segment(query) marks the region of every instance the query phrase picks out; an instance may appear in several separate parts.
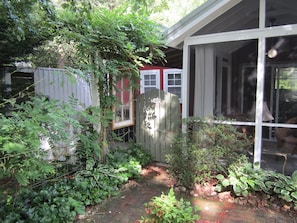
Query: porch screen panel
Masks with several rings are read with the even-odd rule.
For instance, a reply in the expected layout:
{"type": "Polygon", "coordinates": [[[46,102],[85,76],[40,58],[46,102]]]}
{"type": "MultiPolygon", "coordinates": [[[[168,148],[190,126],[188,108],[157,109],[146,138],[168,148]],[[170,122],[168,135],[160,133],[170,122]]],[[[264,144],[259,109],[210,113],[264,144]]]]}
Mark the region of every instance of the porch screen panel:
{"type": "Polygon", "coordinates": [[[202,117],[206,116],[213,115],[214,103],[214,49],[212,45],[207,45],[203,46],[197,46],[195,49],[196,58],[195,67],[195,86],[194,107],[194,116],[202,117]]]}

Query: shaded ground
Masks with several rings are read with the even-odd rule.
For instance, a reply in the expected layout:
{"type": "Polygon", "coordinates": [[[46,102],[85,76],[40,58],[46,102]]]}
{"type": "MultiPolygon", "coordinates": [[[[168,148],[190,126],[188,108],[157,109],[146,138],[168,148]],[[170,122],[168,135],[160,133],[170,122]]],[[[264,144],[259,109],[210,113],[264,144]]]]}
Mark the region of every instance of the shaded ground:
{"type": "MultiPolygon", "coordinates": [[[[172,184],[166,172],[166,168],[158,165],[153,164],[142,170],[142,177],[136,181],[130,181],[120,193],[115,197],[108,199],[103,203],[92,207],[88,207],[86,216],[78,216],[77,223],[97,222],[100,223],[134,223],[141,219],[141,216],[145,216],[144,208],[144,204],[150,201],[153,196],[159,196],[162,192],[167,193],[172,184]]],[[[297,214],[291,213],[285,213],[265,207],[259,207],[259,202],[249,203],[242,201],[243,205],[237,203],[241,203],[235,200],[227,193],[218,194],[214,193],[211,187],[207,188],[201,188],[197,187],[195,191],[191,192],[191,196],[184,196],[188,199],[190,199],[192,203],[200,208],[199,214],[201,217],[198,223],[297,223],[297,214]]]]}

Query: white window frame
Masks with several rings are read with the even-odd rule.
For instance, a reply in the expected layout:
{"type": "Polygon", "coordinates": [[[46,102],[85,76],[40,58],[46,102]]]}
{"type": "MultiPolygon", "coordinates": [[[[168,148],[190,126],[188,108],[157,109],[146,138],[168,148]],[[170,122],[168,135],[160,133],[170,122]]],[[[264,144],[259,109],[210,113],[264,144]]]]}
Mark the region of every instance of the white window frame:
{"type": "Polygon", "coordinates": [[[160,89],[160,69],[153,69],[151,70],[141,70],[140,73],[141,80],[140,83],[140,94],[145,93],[145,87],[148,87],[148,86],[145,86],[144,80],[146,75],[155,75],[156,77],[156,85],[149,85],[150,88],[151,87],[155,87],[156,89],[160,89]]]}
{"type": "Polygon", "coordinates": [[[181,91],[181,96],[179,98],[179,102],[182,103],[182,69],[164,69],[163,72],[164,90],[165,92],[169,92],[172,93],[168,90],[169,88],[170,87],[180,87],[181,91]],[[179,85],[168,85],[168,75],[173,73],[176,74],[180,74],[181,76],[181,84],[179,85]]]}

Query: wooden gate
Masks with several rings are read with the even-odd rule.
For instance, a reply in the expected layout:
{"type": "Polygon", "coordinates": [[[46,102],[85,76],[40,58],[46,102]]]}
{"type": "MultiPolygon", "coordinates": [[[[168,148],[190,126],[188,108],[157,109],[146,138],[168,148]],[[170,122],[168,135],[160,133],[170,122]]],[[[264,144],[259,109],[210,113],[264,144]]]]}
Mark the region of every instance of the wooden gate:
{"type": "Polygon", "coordinates": [[[162,91],[156,89],[140,95],[137,97],[136,106],[136,142],[141,144],[145,149],[149,150],[156,162],[165,162],[165,156],[173,142],[173,138],[177,135],[180,130],[180,105],[178,97],[176,95],[162,91]]]}

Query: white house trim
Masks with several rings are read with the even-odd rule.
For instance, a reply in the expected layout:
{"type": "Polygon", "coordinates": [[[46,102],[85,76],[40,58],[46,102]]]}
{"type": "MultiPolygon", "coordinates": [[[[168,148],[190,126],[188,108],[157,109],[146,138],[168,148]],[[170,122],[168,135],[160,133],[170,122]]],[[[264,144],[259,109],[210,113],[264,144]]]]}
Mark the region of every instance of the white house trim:
{"type": "Polygon", "coordinates": [[[240,2],[241,0],[209,0],[194,10],[187,16],[179,22],[167,30],[165,34],[165,38],[167,39],[167,45],[172,47],[176,47],[183,42],[185,38],[194,34],[198,30],[199,30],[220,16],[240,2]],[[195,16],[198,15],[200,16],[195,16]]]}
{"type": "Polygon", "coordinates": [[[262,37],[268,38],[272,37],[283,36],[296,35],[297,33],[297,24],[293,24],[291,25],[277,26],[275,27],[261,28],[245,30],[237,31],[225,32],[213,34],[195,36],[186,38],[184,41],[184,44],[189,46],[192,45],[203,44],[218,43],[234,41],[249,40],[254,39],[258,39],[262,37]]]}
{"type": "MultiPolygon", "coordinates": [[[[257,77],[256,100],[256,105],[255,128],[255,137],[254,152],[254,156],[253,158],[254,164],[260,164],[255,166],[260,168],[261,162],[262,139],[262,118],[264,91],[264,86],[265,64],[265,51],[266,41],[265,32],[260,32],[261,36],[259,37],[258,42],[258,49],[257,72],[257,77]]],[[[261,30],[265,30],[265,15],[266,7],[265,0],[260,0],[259,9],[259,25],[261,30]]]]}
{"type": "MultiPolygon", "coordinates": [[[[185,44],[184,43],[183,50],[183,72],[182,91],[182,97],[183,105],[182,114],[182,118],[185,118],[189,116],[189,102],[190,84],[189,82],[190,78],[190,74],[189,70],[190,62],[189,57],[190,59],[190,53],[189,46],[185,44]]],[[[183,130],[185,130],[186,125],[183,125],[183,130]]]]}

